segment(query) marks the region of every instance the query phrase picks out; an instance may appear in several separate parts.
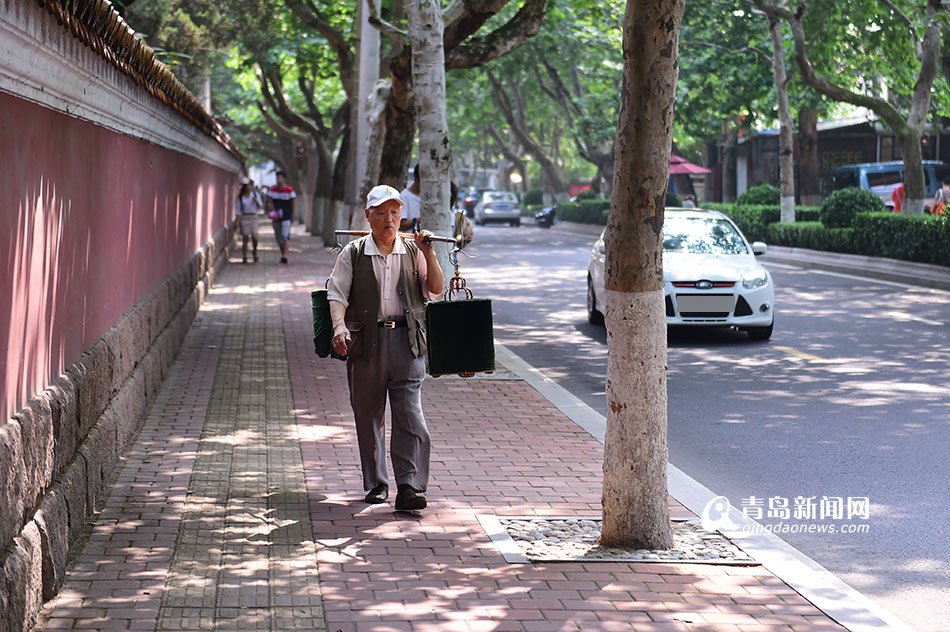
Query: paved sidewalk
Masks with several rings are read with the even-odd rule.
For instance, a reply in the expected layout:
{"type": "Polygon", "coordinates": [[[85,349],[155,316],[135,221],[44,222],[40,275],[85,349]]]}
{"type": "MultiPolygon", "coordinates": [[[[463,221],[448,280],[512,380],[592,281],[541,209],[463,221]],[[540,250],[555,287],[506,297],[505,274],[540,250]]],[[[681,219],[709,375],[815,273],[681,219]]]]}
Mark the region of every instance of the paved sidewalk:
{"type": "MultiPolygon", "coordinates": [[[[602,446],[525,382],[512,376],[428,379],[424,388],[425,411],[433,439],[430,507],[419,515],[393,513],[392,505],[363,505],[359,465],[343,363],[313,354],[309,291],[324,282],[334,257],[296,229],[288,266],[277,266],[273,250],[266,250],[259,265],[229,265],[208,298],[162,391],[60,596],[49,605],[42,629],[203,630],[207,629],[330,630],[611,630],[820,632],[843,629],[763,567],[630,563],[508,564],[477,521],[476,515],[599,515],[602,446]]],[[[673,516],[690,514],[670,497],[673,516]]]]}

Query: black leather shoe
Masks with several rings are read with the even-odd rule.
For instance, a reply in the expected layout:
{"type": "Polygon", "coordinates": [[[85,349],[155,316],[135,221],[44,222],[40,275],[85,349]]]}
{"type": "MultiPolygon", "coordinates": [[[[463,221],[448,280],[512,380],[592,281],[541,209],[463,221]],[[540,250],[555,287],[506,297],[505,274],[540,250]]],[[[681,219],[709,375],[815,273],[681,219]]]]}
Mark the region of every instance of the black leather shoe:
{"type": "Polygon", "coordinates": [[[387,501],[389,488],[387,484],[382,484],[375,487],[367,493],[364,499],[365,502],[371,504],[378,504],[387,501]]]}
{"type": "Polygon", "coordinates": [[[427,504],[426,497],[407,484],[403,484],[398,486],[397,496],[395,502],[395,509],[398,511],[416,511],[426,508],[427,504]]]}

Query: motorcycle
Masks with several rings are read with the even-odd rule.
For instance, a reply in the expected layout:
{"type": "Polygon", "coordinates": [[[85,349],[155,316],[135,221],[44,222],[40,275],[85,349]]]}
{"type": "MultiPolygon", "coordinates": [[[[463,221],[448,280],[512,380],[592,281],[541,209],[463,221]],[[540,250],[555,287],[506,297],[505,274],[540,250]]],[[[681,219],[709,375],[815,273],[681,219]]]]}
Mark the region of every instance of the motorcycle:
{"type": "Polygon", "coordinates": [[[549,228],[552,226],[556,219],[554,206],[550,206],[542,209],[534,215],[536,225],[542,228],[549,228]]]}

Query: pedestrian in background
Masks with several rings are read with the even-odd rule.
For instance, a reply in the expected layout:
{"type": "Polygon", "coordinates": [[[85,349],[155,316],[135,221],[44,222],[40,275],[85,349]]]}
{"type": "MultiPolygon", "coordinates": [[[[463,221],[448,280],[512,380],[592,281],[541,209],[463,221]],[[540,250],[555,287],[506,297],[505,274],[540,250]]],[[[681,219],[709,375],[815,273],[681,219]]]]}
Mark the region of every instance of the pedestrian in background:
{"type": "Polygon", "coordinates": [[[439,297],[443,288],[444,278],[427,231],[416,232],[414,239],[403,239],[398,233],[404,202],[395,188],[379,184],[368,193],[365,214],[372,233],[348,244],[339,255],[328,283],[328,297],[333,328],[332,348],[339,354],[347,356],[347,376],[357,433],[366,503],[385,503],[389,492],[385,458],[385,409],[388,395],[392,422],[390,452],[397,488],[395,509],[402,511],[421,510],[427,506],[425,494],[429,477],[430,439],[421,405],[421,389],[425,374],[426,335],[424,327],[425,302],[439,297]]]}
{"type": "Polygon", "coordinates": [[[407,231],[416,229],[421,216],[421,199],[420,195],[421,185],[419,164],[417,163],[413,170],[413,180],[411,184],[400,192],[399,197],[405,203],[405,207],[400,225],[400,230],[407,231]]]}
{"type": "Polygon", "coordinates": [[[253,185],[253,181],[244,177],[241,181],[241,189],[237,197],[235,209],[239,232],[243,240],[242,250],[244,263],[248,263],[248,251],[249,239],[253,245],[253,259],[255,263],[259,261],[258,250],[258,213],[263,207],[262,200],[253,185]]]}
{"type": "Polygon", "coordinates": [[[896,214],[901,212],[902,204],[904,197],[904,187],[902,183],[893,190],[892,194],[893,210],[896,214]]]}
{"type": "Polygon", "coordinates": [[[288,264],[287,254],[294,211],[294,202],[296,195],[292,187],[287,184],[285,171],[279,170],[276,174],[276,184],[267,191],[269,216],[272,220],[276,240],[281,253],[280,264],[288,264]]]}

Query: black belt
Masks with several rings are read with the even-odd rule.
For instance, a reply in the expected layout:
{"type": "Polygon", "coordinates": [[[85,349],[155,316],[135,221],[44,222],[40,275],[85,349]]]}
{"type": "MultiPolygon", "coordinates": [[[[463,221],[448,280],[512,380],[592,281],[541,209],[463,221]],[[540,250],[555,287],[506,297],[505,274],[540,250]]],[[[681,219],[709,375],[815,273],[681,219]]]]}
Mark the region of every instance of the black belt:
{"type": "Polygon", "coordinates": [[[407,322],[404,318],[399,320],[378,320],[378,327],[383,328],[391,329],[401,327],[407,327],[407,322]]]}

